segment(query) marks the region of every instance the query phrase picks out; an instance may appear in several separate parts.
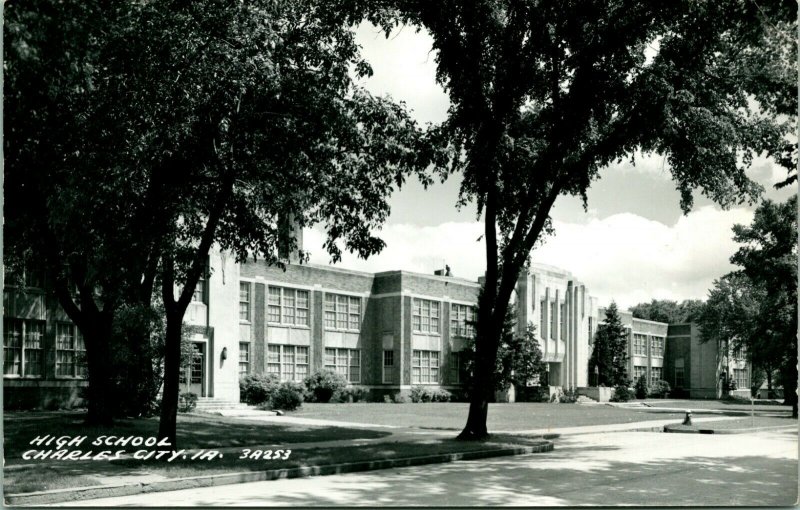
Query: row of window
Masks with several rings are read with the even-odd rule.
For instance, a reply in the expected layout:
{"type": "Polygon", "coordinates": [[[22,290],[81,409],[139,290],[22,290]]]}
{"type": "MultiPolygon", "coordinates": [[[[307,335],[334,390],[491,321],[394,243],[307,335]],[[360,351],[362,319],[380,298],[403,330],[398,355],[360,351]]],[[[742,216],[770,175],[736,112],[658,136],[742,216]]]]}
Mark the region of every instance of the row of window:
{"type": "MultiPolygon", "coordinates": [[[[548,337],[554,341],[556,338],[556,323],[557,319],[556,314],[556,302],[550,302],[548,308],[549,314],[549,322],[548,337]]],[[[559,311],[558,315],[559,321],[559,338],[562,340],[566,340],[567,328],[567,323],[566,304],[563,303],[559,305],[559,311]]],[[[540,332],[545,331],[545,315],[544,311],[548,303],[547,299],[542,299],[540,303],[540,332]]],[[[590,321],[589,329],[590,339],[592,338],[591,325],[590,321]]]]}
{"type": "MultiPolygon", "coordinates": [[[[309,326],[309,292],[305,290],[268,286],[267,322],[275,324],[309,326]]],[[[359,331],[362,313],[362,297],[326,293],[324,305],[324,324],[326,329],[349,330],[359,331]]],[[[412,304],[412,327],[414,332],[439,334],[440,330],[440,302],[414,298],[412,304]]],[[[461,304],[451,304],[450,326],[452,335],[470,337],[474,336],[475,307],[461,304]]],[[[252,296],[250,282],[240,282],[239,312],[241,321],[250,321],[252,296]]]]}
{"type": "MultiPolygon", "coordinates": [[[[19,319],[6,317],[3,322],[4,375],[30,376],[39,377],[44,376],[44,353],[43,344],[45,332],[45,321],[19,319]]],[[[85,346],[82,337],[76,327],[70,323],[56,323],[55,360],[55,374],[59,377],[86,377],[86,372],[85,346]]]]}
{"type": "MultiPolygon", "coordinates": [[[[662,379],[663,377],[663,367],[651,367],[650,372],[650,384],[662,379]]],[[[634,366],[634,381],[636,381],[642,377],[646,377],[647,370],[647,366],[634,366]]],[[[681,373],[681,377],[683,377],[682,372],[681,373]]]]}
{"type": "MultiPolygon", "coordinates": [[[[635,333],[633,336],[633,356],[647,356],[647,341],[648,337],[647,335],[635,333]]],[[[650,347],[651,357],[658,358],[662,358],[664,355],[664,337],[657,337],[650,337],[651,341],[650,347]]]]}
{"type": "MultiPolygon", "coordinates": [[[[302,381],[309,373],[309,348],[305,346],[270,344],[268,348],[267,361],[267,371],[278,375],[282,381],[302,381]]],[[[342,375],[351,383],[361,383],[361,349],[326,348],[324,355],[324,367],[342,375]]],[[[439,384],[440,351],[412,350],[412,384],[439,384]]],[[[451,353],[450,362],[450,382],[456,384],[466,381],[466,369],[463,353],[451,353]]],[[[389,384],[398,383],[395,367],[393,350],[384,350],[382,382],[389,384]]],[[[240,342],[239,347],[239,375],[246,375],[250,370],[250,342],[240,342]]]]}

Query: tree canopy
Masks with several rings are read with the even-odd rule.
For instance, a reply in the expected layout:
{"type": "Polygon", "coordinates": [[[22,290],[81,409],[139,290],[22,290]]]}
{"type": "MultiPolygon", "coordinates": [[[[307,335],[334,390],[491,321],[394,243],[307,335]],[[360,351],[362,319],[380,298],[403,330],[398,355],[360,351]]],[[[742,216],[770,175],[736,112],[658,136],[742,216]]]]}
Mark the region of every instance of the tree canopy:
{"type": "Polygon", "coordinates": [[[373,19],[390,29],[393,19],[427,29],[432,38],[437,61],[437,79],[450,96],[451,108],[442,128],[454,149],[454,168],[462,172],[461,205],[473,201],[483,218],[486,247],[486,290],[479,305],[476,377],[485,381],[486,394],[475,394],[462,438],[485,437],[491,374],[495,364],[505,314],[518,277],[535,245],[552,229],[549,213],[559,195],[586,196],[586,190],[608,164],[643,152],[663,155],[681,196],[680,207],[687,212],[693,204],[695,190],[724,206],[754,201],[762,190],[744,172],[756,154],[766,154],[792,170],[797,147],[786,139],[797,111],[796,84],[795,3],[757,4],[743,0],[700,2],[687,0],[662,4],[630,0],[610,2],[587,1],[395,0],[375,0],[373,19]]]}
{"type": "Polygon", "coordinates": [[[426,168],[439,165],[440,152],[402,106],[372,95],[354,85],[355,78],[371,73],[369,65],[360,57],[350,19],[321,3],[302,1],[228,3],[158,0],[150,2],[6,3],[5,66],[7,85],[6,182],[8,202],[5,237],[14,255],[44,259],[58,291],[59,301],[86,337],[90,384],[90,411],[111,409],[105,390],[112,375],[108,342],[120,307],[135,304],[149,307],[160,298],[166,314],[165,410],[176,400],[182,318],[213,245],[233,253],[237,261],[256,256],[276,264],[282,263],[281,249],[295,245],[289,221],[300,227],[322,222],[327,232],[326,248],[335,261],[345,249],[366,257],[379,251],[384,244],[374,233],[388,215],[388,196],[412,173],[428,183],[426,168]],[[78,285],[80,301],[72,294],[69,281],[78,285]]]}
{"type": "Polygon", "coordinates": [[[797,312],[797,197],[793,196],[783,204],[766,200],[757,208],[752,225],[735,225],[733,239],[742,245],[730,259],[741,269],[728,274],[714,282],[714,287],[710,290],[708,302],[700,319],[703,340],[719,342],[733,350],[745,349],[754,368],[763,370],[769,375],[774,370],[779,370],[787,404],[792,404],[795,416],[797,412],[797,312]]]}
{"type": "Polygon", "coordinates": [[[648,320],[672,324],[679,323],[693,322],[697,320],[701,314],[704,303],[700,300],[685,300],[679,303],[675,301],[667,300],[658,300],[654,299],[649,303],[640,303],[630,308],[633,317],[648,320]]]}

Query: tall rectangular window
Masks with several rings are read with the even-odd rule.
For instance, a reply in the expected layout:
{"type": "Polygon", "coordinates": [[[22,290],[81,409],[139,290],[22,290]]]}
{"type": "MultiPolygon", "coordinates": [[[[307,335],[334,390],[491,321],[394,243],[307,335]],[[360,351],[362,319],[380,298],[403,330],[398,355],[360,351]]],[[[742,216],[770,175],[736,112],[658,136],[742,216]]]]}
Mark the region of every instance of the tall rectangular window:
{"type": "Polygon", "coordinates": [[[653,336],[651,339],[651,357],[658,358],[663,358],[664,354],[664,337],[653,336]]]}
{"type": "Polygon", "coordinates": [[[22,327],[23,321],[19,319],[7,318],[3,319],[4,339],[4,375],[21,375],[22,357],[22,327]]]}
{"type": "Polygon", "coordinates": [[[309,348],[306,346],[301,346],[274,344],[269,344],[267,355],[267,372],[279,375],[281,381],[301,381],[308,375],[309,353],[309,348]]]}
{"type": "Polygon", "coordinates": [[[647,346],[647,339],[646,335],[640,334],[633,334],[633,356],[646,356],[647,354],[646,350],[647,346]]]}
{"type": "Polygon", "coordinates": [[[676,388],[683,388],[685,385],[685,375],[683,367],[675,367],[675,379],[674,383],[676,388]]]}
{"type": "Polygon", "coordinates": [[[250,312],[251,308],[251,286],[249,282],[240,282],[239,310],[240,316],[240,321],[250,322],[251,318],[250,312]]]}
{"type": "Polygon", "coordinates": [[[412,328],[415,332],[439,334],[440,330],[440,302],[414,298],[412,301],[412,328]]]}
{"type": "Polygon", "coordinates": [[[647,367],[645,366],[634,366],[634,381],[639,381],[637,380],[641,377],[646,377],[646,373],[647,367]]]}
{"type": "Polygon", "coordinates": [[[309,292],[306,290],[269,286],[268,292],[267,309],[267,322],[277,324],[309,326],[309,292]]]}
{"type": "Polygon", "coordinates": [[[556,312],[555,302],[550,303],[549,309],[550,317],[550,325],[549,338],[556,340],[556,315],[555,310],[556,312]]]}
{"type": "Polygon", "coordinates": [[[651,384],[657,381],[662,379],[663,375],[663,368],[661,367],[652,367],[651,370],[651,384]]]}
{"type": "Polygon", "coordinates": [[[469,338],[473,338],[475,334],[476,311],[474,306],[457,304],[451,304],[450,317],[450,334],[454,336],[459,336],[469,338]]]}
{"type": "Polygon", "coordinates": [[[592,317],[588,317],[588,341],[590,345],[592,345],[594,340],[593,335],[594,335],[593,328],[593,321],[592,317]]]}
{"type": "Polygon", "coordinates": [[[412,384],[439,384],[439,351],[434,351],[412,350],[412,384]]]}
{"type": "Polygon", "coordinates": [[[325,354],[324,365],[326,369],[333,370],[342,375],[351,383],[361,383],[361,378],[360,349],[325,348],[325,354]]]}
{"type": "Polygon", "coordinates": [[[325,293],[325,300],[324,322],[327,329],[350,330],[356,331],[360,330],[361,316],[361,298],[356,296],[350,296],[325,293]]]}
{"type": "Polygon", "coordinates": [[[194,302],[207,303],[206,285],[207,281],[206,279],[205,270],[200,276],[193,293],[192,300],[194,302]]]}
{"type": "Polygon", "coordinates": [[[56,323],[56,375],[64,377],[85,377],[87,372],[85,354],[85,348],[83,340],[76,326],[70,323],[56,323]]]}
{"type": "Polygon", "coordinates": [[[394,372],[394,350],[383,350],[383,367],[382,382],[388,384],[395,383],[394,372]]]}
{"type": "Polygon", "coordinates": [[[466,367],[466,359],[463,352],[454,352],[450,354],[449,378],[450,384],[462,384],[467,382],[468,375],[466,367]]]}
{"type": "Polygon", "coordinates": [[[4,375],[42,376],[44,372],[43,346],[45,326],[45,321],[27,320],[5,317],[3,321],[4,327],[4,375]]]}
{"type": "Polygon", "coordinates": [[[239,342],[239,372],[240,376],[246,375],[249,373],[250,351],[250,342],[239,342]]]}
{"type": "Polygon", "coordinates": [[[734,369],[734,380],[736,384],[737,389],[745,389],[749,388],[749,380],[748,375],[746,369],[734,369]]]}
{"type": "Polygon", "coordinates": [[[539,334],[542,339],[547,338],[545,337],[546,315],[546,302],[543,298],[540,303],[540,323],[539,334]]]}
{"type": "Polygon", "coordinates": [[[565,340],[566,338],[567,323],[566,316],[566,304],[561,304],[559,313],[560,317],[560,336],[561,340],[565,340]]]}

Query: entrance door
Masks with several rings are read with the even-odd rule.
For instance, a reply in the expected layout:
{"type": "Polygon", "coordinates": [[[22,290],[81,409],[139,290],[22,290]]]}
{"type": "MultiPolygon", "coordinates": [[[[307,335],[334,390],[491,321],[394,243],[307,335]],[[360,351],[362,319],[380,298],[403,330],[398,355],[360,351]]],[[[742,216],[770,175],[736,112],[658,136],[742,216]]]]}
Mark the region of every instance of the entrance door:
{"type": "Polygon", "coordinates": [[[193,393],[199,397],[205,396],[205,348],[206,344],[203,342],[192,342],[192,357],[188,365],[184,369],[184,374],[180,381],[185,384],[185,391],[193,393]]]}

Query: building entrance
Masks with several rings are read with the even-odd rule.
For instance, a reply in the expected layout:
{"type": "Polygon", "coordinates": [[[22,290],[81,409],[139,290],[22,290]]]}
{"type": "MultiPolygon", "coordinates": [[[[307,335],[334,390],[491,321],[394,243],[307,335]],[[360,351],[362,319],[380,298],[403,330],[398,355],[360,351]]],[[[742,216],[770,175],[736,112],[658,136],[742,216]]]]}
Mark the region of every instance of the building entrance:
{"type": "Polygon", "coordinates": [[[183,368],[181,378],[181,390],[187,392],[193,393],[199,397],[206,397],[205,386],[206,373],[205,366],[206,343],[202,342],[192,342],[192,355],[188,364],[183,368]]]}

